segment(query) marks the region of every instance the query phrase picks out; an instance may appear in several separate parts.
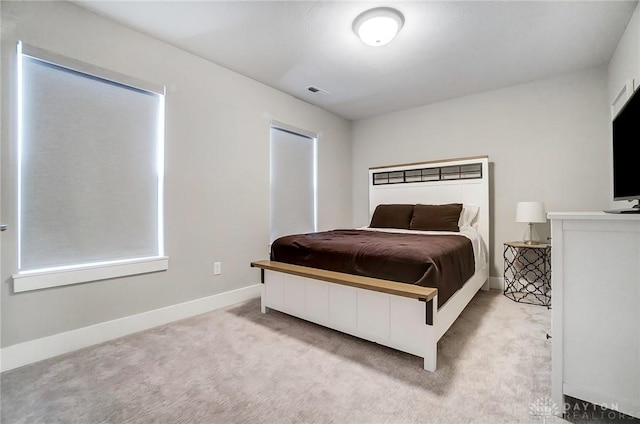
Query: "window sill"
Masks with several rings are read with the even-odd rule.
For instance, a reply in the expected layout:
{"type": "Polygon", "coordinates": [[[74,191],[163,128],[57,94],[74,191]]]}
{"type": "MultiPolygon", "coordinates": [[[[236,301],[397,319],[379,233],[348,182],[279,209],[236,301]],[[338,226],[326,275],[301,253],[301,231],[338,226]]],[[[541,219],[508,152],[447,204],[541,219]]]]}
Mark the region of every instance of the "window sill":
{"type": "Polygon", "coordinates": [[[125,261],[61,270],[49,270],[18,273],[13,275],[13,290],[15,293],[87,282],[147,273],[162,271],[168,270],[168,257],[164,256],[125,261]]]}

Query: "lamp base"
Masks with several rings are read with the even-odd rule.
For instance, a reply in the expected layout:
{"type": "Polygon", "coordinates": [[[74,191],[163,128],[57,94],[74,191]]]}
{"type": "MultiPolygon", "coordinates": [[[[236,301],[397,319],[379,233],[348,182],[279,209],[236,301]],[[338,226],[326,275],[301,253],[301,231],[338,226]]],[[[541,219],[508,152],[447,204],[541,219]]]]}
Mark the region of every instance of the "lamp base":
{"type": "Polygon", "coordinates": [[[523,243],[527,245],[538,245],[542,244],[542,242],[533,240],[524,240],[523,243]]]}
{"type": "Polygon", "coordinates": [[[543,243],[539,241],[539,237],[535,230],[533,226],[533,223],[529,223],[527,228],[524,234],[522,239],[524,244],[529,245],[538,245],[543,244],[543,243]]]}

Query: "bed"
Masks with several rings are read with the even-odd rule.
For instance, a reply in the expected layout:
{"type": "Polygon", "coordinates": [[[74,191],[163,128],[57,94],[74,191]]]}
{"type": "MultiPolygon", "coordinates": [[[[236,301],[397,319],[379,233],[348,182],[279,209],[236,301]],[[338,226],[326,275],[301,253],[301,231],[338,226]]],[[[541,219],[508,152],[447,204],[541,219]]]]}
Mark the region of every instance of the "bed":
{"type": "Polygon", "coordinates": [[[260,268],[262,285],[261,307],[263,313],[273,309],[343,332],[424,358],[424,370],[435,371],[437,363],[437,343],[481,287],[488,289],[489,265],[489,173],[487,156],[370,168],[369,173],[369,201],[370,221],[365,227],[341,229],[281,237],[272,244],[270,259],[252,262],[251,266],[260,268]]]}

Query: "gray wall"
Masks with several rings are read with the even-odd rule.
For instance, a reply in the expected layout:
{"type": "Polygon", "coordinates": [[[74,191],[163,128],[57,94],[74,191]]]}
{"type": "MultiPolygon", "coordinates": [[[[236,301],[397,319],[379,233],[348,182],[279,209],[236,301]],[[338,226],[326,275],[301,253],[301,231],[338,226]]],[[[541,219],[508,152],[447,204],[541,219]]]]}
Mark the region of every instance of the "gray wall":
{"type": "Polygon", "coordinates": [[[2,238],[2,347],[259,283],[259,271],[248,266],[251,260],[267,258],[269,238],[269,125],[271,118],[318,134],[319,182],[319,229],[351,226],[351,122],[197,57],[95,15],[67,2],[2,2],[2,219],[11,226],[2,238]],[[15,44],[20,39],[26,43],[148,81],[166,85],[166,252],[170,258],[169,271],[17,294],[11,294],[11,274],[15,272],[15,229],[14,130],[11,111],[15,78],[15,44]],[[224,274],[213,277],[213,261],[222,261],[224,274]]]}
{"type": "MultiPolygon", "coordinates": [[[[627,27],[609,63],[608,70],[608,104],[612,104],[616,96],[629,80],[635,79],[635,87],[640,87],[640,6],[638,4],[632,17],[627,25],[627,27]]],[[[626,201],[613,202],[612,208],[627,208],[631,205],[626,201]]],[[[610,184],[613,183],[612,173],[610,170],[610,184]]]]}
{"type": "MultiPolygon", "coordinates": [[[[503,277],[503,242],[521,239],[526,225],[515,222],[515,210],[517,201],[538,200],[545,202],[547,211],[600,211],[604,209],[628,207],[629,202],[614,202],[612,198],[611,149],[611,101],[628,79],[636,78],[636,86],[640,85],[640,4],[636,9],[607,67],[592,69],[502,89],[354,122],[352,143],[353,171],[353,209],[355,226],[366,225],[368,217],[367,169],[372,166],[488,154],[492,173],[491,194],[492,256],[491,277],[503,277]]],[[[536,224],[541,237],[549,236],[549,224],[536,224]]]]}
{"type": "MultiPolygon", "coordinates": [[[[548,211],[599,210],[611,207],[609,102],[625,80],[640,76],[640,29],[637,9],[608,67],[590,70],[438,103],[352,123],[225,69],[64,2],[11,2],[1,1],[2,32],[1,63],[2,219],[12,226],[2,237],[1,313],[2,347],[250,285],[258,281],[258,272],[248,267],[249,261],[267,256],[269,226],[268,175],[269,120],[275,119],[319,134],[319,230],[362,225],[368,221],[367,169],[372,166],[484,154],[489,155],[493,180],[491,188],[493,239],[491,276],[502,276],[502,242],[521,238],[525,226],[515,222],[515,204],[522,200],[544,200],[548,211]],[[15,234],[12,113],[15,41],[19,40],[167,87],[166,242],[170,263],[168,272],[77,285],[14,295],[10,289],[10,276],[15,270],[15,234]],[[213,277],[213,261],[223,261],[223,275],[213,277]]],[[[546,237],[549,225],[540,225],[539,232],[546,237]]]]}
{"type": "Polygon", "coordinates": [[[620,90],[629,79],[636,78],[636,86],[640,86],[640,5],[636,7],[633,15],[628,24],[609,63],[608,72],[608,95],[609,103],[611,103],[620,90]]]}
{"type": "MultiPolygon", "coordinates": [[[[542,80],[354,122],[353,127],[353,190],[354,225],[365,225],[368,219],[367,168],[374,166],[488,154],[492,181],[490,186],[492,254],[491,276],[501,277],[503,270],[503,242],[522,239],[526,224],[515,223],[515,209],[518,201],[538,200],[545,203],[547,211],[603,210],[610,204],[609,167],[609,108],[607,102],[607,69],[597,68],[549,79],[542,80]]],[[[549,233],[549,223],[537,225],[538,233],[546,237],[549,233]]]]}

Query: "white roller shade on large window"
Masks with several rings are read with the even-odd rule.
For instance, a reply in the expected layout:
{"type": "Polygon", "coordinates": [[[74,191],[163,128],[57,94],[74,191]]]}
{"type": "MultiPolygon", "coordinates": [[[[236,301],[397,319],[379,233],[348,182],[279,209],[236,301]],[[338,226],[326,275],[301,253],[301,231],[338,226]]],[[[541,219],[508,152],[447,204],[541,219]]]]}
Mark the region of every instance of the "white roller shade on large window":
{"type": "Polygon", "coordinates": [[[271,210],[271,242],[281,236],[289,234],[316,232],[316,179],[315,138],[273,125],[271,131],[271,181],[270,188],[271,210]]]}
{"type": "Polygon", "coordinates": [[[163,257],[162,200],[164,109],[164,95],[122,82],[78,70],[78,66],[67,67],[50,58],[31,53],[19,54],[20,87],[19,158],[19,224],[19,249],[18,278],[32,274],[163,257]]]}

